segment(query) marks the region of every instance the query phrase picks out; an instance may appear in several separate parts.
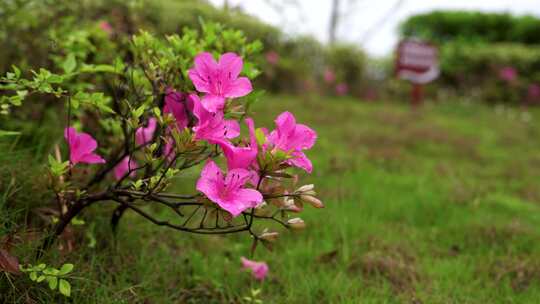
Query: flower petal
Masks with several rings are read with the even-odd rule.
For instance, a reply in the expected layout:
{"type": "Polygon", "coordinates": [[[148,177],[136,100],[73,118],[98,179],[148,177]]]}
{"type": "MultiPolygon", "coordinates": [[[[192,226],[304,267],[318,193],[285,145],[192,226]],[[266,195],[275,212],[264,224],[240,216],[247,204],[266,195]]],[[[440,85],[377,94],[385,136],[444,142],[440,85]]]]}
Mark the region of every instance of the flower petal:
{"type": "Polygon", "coordinates": [[[300,168],[304,170],[309,173],[311,173],[313,167],[311,162],[303,152],[299,151],[296,151],[292,153],[293,158],[289,159],[286,161],[289,165],[300,168]]]}
{"type": "Polygon", "coordinates": [[[234,53],[230,52],[221,55],[218,65],[222,72],[226,75],[228,79],[232,80],[237,78],[242,70],[243,66],[243,61],[241,57],[234,53]]]}
{"type": "Polygon", "coordinates": [[[230,82],[226,88],[225,88],[223,93],[225,97],[230,98],[235,98],[244,96],[248,94],[252,91],[252,85],[249,79],[245,77],[241,77],[237,79],[230,82]]]}
{"type": "Polygon", "coordinates": [[[201,103],[206,110],[212,113],[214,113],[223,110],[225,103],[225,98],[221,96],[209,94],[207,95],[206,95],[202,98],[201,103]]]}
{"type": "Polygon", "coordinates": [[[85,154],[81,156],[78,160],[78,162],[92,164],[102,163],[106,163],[105,159],[104,159],[100,156],[94,153],[88,153],[90,154],[85,154]]]}

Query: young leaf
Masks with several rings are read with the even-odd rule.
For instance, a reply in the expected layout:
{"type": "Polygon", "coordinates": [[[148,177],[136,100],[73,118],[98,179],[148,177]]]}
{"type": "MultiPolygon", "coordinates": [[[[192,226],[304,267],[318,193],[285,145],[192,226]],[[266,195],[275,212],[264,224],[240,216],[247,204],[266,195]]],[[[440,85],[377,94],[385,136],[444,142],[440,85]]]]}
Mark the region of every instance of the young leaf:
{"type": "Polygon", "coordinates": [[[59,289],[60,293],[67,297],[70,297],[71,290],[71,286],[69,282],[67,280],[61,279],[59,281],[59,289]]]}
{"type": "Polygon", "coordinates": [[[65,275],[69,273],[73,270],[74,266],[73,264],[68,263],[66,264],[65,264],[61,267],[59,275],[65,275]]]}
{"type": "Polygon", "coordinates": [[[49,287],[51,290],[55,290],[57,288],[58,282],[58,278],[54,276],[47,276],[46,280],[47,280],[49,287]]]}
{"type": "Polygon", "coordinates": [[[74,71],[76,67],[77,62],[76,61],[75,55],[73,53],[69,53],[65,61],[62,63],[62,67],[65,73],[68,74],[74,71]]]}

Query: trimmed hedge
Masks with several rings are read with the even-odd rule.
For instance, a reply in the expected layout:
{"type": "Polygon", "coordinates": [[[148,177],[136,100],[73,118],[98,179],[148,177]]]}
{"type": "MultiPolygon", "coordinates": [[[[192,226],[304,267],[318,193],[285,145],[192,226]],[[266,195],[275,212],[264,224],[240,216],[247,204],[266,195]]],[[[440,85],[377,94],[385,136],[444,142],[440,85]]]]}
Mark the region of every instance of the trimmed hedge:
{"type": "Polygon", "coordinates": [[[461,40],[492,43],[511,42],[527,44],[540,44],[540,19],[530,16],[515,16],[505,13],[490,13],[463,11],[434,11],[429,13],[412,16],[400,25],[401,35],[408,37],[413,36],[440,43],[450,41],[461,40]]]}

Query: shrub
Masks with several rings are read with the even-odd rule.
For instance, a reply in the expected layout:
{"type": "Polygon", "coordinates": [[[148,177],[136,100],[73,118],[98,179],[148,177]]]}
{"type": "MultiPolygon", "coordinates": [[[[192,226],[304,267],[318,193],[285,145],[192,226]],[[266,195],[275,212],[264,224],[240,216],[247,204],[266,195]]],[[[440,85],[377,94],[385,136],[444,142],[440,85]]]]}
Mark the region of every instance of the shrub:
{"type": "Polygon", "coordinates": [[[530,16],[515,16],[505,13],[490,13],[463,11],[434,11],[429,13],[412,16],[403,23],[400,30],[403,36],[414,36],[440,43],[458,40],[463,40],[471,42],[484,42],[493,43],[510,42],[528,44],[540,44],[540,33],[538,29],[540,26],[540,19],[530,16]]]}
{"type": "MultiPolygon", "coordinates": [[[[306,225],[300,218],[290,215],[302,211],[305,203],[321,209],[324,205],[316,196],[313,185],[297,186],[295,168],[311,173],[312,165],[304,152],[314,145],[317,134],[307,126],[296,123],[294,115],[286,111],[276,118],[276,129],[269,133],[266,128],[255,128],[255,122],[249,118],[249,106],[262,95],[257,92],[252,93],[251,81],[260,73],[252,60],[261,50],[260,42],[248,42],[241,31],[227,29],[214,23],[202,23],[202,33],[184,28],[183,36],[170,35],[162,39],[142,30],[130,40],[112,45],[127,51],[100,54],[101,39],[92,39],[95,29],[79,29],[58,33],[62,35],[57,53],[52,54],[53,69],[22,71],[17,67],[0,79],[0,90],[5,91],[0,101],[5,116],[27,106],[33,96],[47,96],[67,108],[59,108],[60,113],[67,113],[63,134],[66,143],[49,156],[46,176],[50,190],[54,193],[46,202],[55,201],[48,208],[56,211],[51,232],[37,249],[37,258],[42,256],[87,207],[112,203],[117,206],[110,216],[113,232],[124,213],[129,210],[154,224],[183,232],[199,234],[216,234],[247,233],[253,240],[252,255],[258,243],[270,248],[279,232],[269,230],[263,222],[274,222],[291,229],[303,229],[306,225]],[[173,187],[174,179],[187,172],[201,168],[198,182],[185,193],[173,187]],[[239,139],[241,123],[247,126],[249,135],[239,139]],[[167,210],[176,220],[160,219],[167,210]]],[[[251,270],[256,279],[262,280],[269,269],[264,263],[242,259],[244,267],[251,270]]],[[[70,284],[60,280],[60,290],[65,296],[70,294],[70,284]]],[[[40,269],[29,267],[26,271],[37,280],[40,269]]],[[[105,27],[101,31],[113,38],[105,27]]]]}

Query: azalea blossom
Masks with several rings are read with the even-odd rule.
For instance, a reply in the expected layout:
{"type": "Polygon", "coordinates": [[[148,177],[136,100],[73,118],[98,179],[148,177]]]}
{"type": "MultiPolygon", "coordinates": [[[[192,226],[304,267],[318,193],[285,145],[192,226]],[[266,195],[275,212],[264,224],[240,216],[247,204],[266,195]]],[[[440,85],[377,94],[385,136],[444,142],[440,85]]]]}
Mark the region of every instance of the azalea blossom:
{"type": "Polygon", "coordinates": [[[148,124],[146,127],[140,127],[137,129],[135,134],[136,140],[137,145],[144,145],[148,143],[152,140],[157,124],[157,120],[153,117],[149,119],[148,124]]]}
{"type": "Polygon", "coordinates": [[[225,98],[235,98],[244,96],[248,94],[252,91],[252,86],[250,80],[245,77],[238,77],[243,67],[243,61],[241,57],[234,53],[226,53],[221,56],[217,63],[209,52],[203,52],[195,57],[194,67],[187,72],[197,91],[207,94],[202,98],[202,105],[209,111],[214,113],[224,108],[225,98]]]}
{"type": "Polygon", "coordinates": [[[265,55],[267,62],[272,65],[276,65],[279,61],[280,57],[279,54],[275,51],[270,51],[265,54],[265,55]]]}
{"type": "Polygon", "coordinates": [[[227,165],[229,170],[239,168],[248,169],[257,157],[258,148],[256,139],[255,134],[254,122],[251,118],[247,118],[245,121],[249,129],[250,138],[250,142],[248,146],[244,147],[239,147],[234,145],[226,140],[221,140],[216,143],[221,147],[221,148],[227,161],[227,165]]]}
{"type": "Polygon", "coordinates": [[[171,89],[167,89],[165,99],[165,104],[163,110],[164,114],[171,114],[175,118],[176,124],[177,129],[181,131],[188,126],[189,121],[187,109],[191,107],[191,111],[193,108],[193,104],[191,100],[187,94],[175,91],[171,89]]]}
{"type": "Polygon", "coordinates": [[[276,125],[276,129],[271,132],[268,137],[268,142],[272,147],[274,149],[278,149],[291,154],[291,158],[285,162],[290,165],[301,168],[310,173],[312,172],[312,163],[302,151],[311,148],[315,143],[317,136],[316,132],[310,128],[302,124],[297,124],[294,116],[289,112],[284,112],[279,115],[275,121],[276,125]]]}
{"type": "Polygon", "coordinates": [[[530,84],[528,87],[528,97],[533,100],[536,99],[538,99],[540,96],[540,84],[530,84]]]}
{"type": "Polygon", "coordinates": [[[197,95],[191,93],[190,97],[193,101],[194,104],[193,113],[197,120],[197,124],[192,128],[195,133],[195,139],[200,140],[206,140],[212,143],[225,139],[229,139],[237,137],[240,133],[240,126],[236,120],[225,120],[223,112],[220,111],[213,113],[207,110],[202,104],[197,95]]]}
{"type": "Polygon", "coordinates": [[[100,21],[99,24],[99,28],[108,34],[112,34],[113,30],[112,26],[111,25],[108,21],[100,21]]]}
{"type": "Polygon", "coordinates": [[[78,133],[73,127],[69,127],[64,129],[64,136],[69,146],[70,159],[70,163],[74,165],[78,163],[86,163],[90,164],[105,163],[106,161],[100,156],[94,152],[97,147],[97,143],[95,139],[90,135],[84,132],[78,133]]]}
{"type": "Polygon", "coordinates": [[[254,208],[264,200],[260,192],[254,189],[248,189],[243,187],[251,176],[250,171],[243,169],[230,169],[225,177],[214,161],[209,160],[206,164],[196,185],[197,190],[205,194],[208,199],[217,204],[223,209],[229,212],[234,218],[249,208],[254,208]]]}
{"type": "Polygon", "coordinates": [[[264,262],[259,262],[250,260],[244,257],[241,257],[242,268],[251,271],[254,278],[261,281],[264,280],[267,275],[269,269],[267,264],[264,262]]]}
{"type": "Polygon", "coordinates": [[[348,85],[345,83],[339,83],[338,85],[337,83],[335,90],[336,88],[336,94],[339,96],[343,96],[347,94],[348,92],[348,85]]]}
{"type": "Polygon", "coordinates": [[[517,79],[518,75],[517,71],[514,67],[508,66],[504,67],[499,70],[499,77],[503,80],[510,83],[514,82],[517,79]]]}
{"type": "Polygon", "coordinates": [[[116,165],[114,169],[114,175],[116,179],[116,180],[120,180],[125,177],[125,175],[129,172],[130,172],[129,176],[131,177],[135,176],[135,172],[134,170],[137,166],[135,162],[131,157],[127,156],[121,160],[121,162],[116,165]]]}
{"type": "Polygon", "coordinates": [[[324,72],[324,79],[327,84],[330,84],[334,82],[336,78],[335,72],[330,68],[326,68],[324,72]]]}

